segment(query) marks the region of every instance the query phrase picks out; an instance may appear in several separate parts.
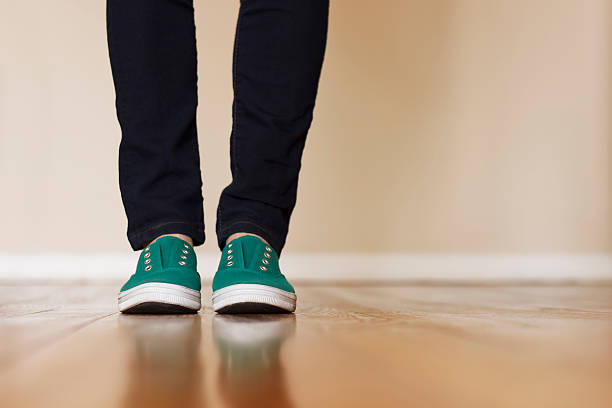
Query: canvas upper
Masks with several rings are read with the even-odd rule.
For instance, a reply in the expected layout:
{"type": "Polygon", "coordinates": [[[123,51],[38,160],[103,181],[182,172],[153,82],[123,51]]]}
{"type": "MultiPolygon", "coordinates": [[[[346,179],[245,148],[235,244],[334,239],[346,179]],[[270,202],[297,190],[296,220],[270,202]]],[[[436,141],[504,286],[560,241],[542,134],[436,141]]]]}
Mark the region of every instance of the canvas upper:
{"type": "Polygon", "coordinates": [[[248,235],[233,240],[226,245],[222,252],[220,262],[212,284],[213,291],[237,284],[259,284],[277,288],[295,294],[295,290],[280,271],[278,256],[273,248],[257,237],[248,235]]]}
{"type": "Polygon", "coordinates": [[[125,291],[142,284],[147,283],[166,283],[180,285],[200,292],[201,286],[200,276],[197,271],[197,261],[194,249],[192,246],[183,240],[175,237],[167,236],[158,239],[151,244],[141,252],[137,266],[136,271],[122,287],[121,292],[125,291]]]}

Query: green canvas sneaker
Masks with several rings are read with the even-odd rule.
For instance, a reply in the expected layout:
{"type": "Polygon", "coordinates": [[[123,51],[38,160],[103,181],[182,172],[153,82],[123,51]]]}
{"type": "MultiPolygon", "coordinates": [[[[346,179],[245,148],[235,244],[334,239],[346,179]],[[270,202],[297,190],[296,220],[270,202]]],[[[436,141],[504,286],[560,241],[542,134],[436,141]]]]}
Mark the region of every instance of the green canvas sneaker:
{"type": "Polygon", "coordinates": [[[163,314],[197,313],[201,306],[201,298],[200,291],[201,287],[200,276],[197,271],[197,262],[194,248],[186,242],[176,237],[169,236],[160,238],[151,244],[141,252],[136,271],[123,286],[118,296],[119,310],[124,313],[163,314]]]}
{"type": "Polygon", "coordinates": [[[261,239],[254,236],[243,236],[228,243],[222,251],[221,260],[213,281],[213,288],[212,300],[213,308],[216,312],[240,314],[245,313],[283,313],[294,312],[296,305],[296,297],[294,289],[280,271],[276,252],[261,239]]]}

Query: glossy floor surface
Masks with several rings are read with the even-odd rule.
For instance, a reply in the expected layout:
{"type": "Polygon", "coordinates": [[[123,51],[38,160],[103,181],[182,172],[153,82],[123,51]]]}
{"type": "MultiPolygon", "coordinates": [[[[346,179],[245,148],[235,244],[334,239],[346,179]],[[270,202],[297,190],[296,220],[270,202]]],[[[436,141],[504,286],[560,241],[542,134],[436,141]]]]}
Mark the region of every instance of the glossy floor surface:
{"type": "Polygon", "coordinates": [[[223,316],[214,314],[209,307],[210,292],[204,292],[205,308],[196,316],[129,316],[116,313],[116,284],[29,284],[16,282],[0,284],[0,407],[9,407],[447,407],[612,407],[612,286],[456,286],[414,285],[394,286],[297,286],[298,308],[296,315],[223,316]]]}

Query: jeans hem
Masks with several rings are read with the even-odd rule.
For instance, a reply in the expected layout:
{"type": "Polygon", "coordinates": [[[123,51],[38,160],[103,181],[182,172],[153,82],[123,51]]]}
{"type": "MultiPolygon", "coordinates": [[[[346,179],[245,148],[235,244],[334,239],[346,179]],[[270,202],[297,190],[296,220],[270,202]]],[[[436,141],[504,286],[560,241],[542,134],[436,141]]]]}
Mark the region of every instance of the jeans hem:
{"type": "Polygon", "coordinates": [[[218,245],[221,250],[225,247],[225,243],[232,234],[240,232],[249,233],[258,235],[268,242],[278,255],[280,257],[283,246],[282,240],[277,237],[259,224],[250,220],[242,220],[238,221],[235,221],[224,227],[220,228],[217,235],[218,241],[218,245]]]}
{"type": "Polygon", "coordinates": [[[128,232],[128,240],[133,250],[136,251],[144,248],[148,243],[161,235],[170,234],[183,234],[192,238],[194,247],[204,244],[205,239],[205,235],[203,227],[201,224],[191,222],[175,221],[159,223],[146,227],[139,231],[135,232],[128,232]]]}

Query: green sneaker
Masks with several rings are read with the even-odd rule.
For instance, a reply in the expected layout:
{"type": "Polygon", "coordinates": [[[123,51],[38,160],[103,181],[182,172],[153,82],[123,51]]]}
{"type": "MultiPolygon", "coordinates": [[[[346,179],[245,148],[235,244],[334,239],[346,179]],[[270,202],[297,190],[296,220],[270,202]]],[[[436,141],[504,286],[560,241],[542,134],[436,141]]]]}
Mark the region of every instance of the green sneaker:
{"type": "Polygon", "coordinates": [[[176,237],[167,236],[158,239],[141,252],[136,271],[123,286],[118,296],[119,310],[124,313],[163,314],[197,313],[201,306],[201,298],[200,291],[201,287],[200,276],[197,271],[197,262],[194,248],[186,242],[176,237]]]}
{"type": "Polygon", "coordinates": [[[261,239],[254,236],[243,236],[228,243],[223,250],[219,267],[214,278],[212,287],[213,291],[212,298],[213,309],[217,312],[238,314],[247,313],[283,313],[294,312],[296,305],[296,297],[294,289],[280,271],[276,252],[261,239]]]}

